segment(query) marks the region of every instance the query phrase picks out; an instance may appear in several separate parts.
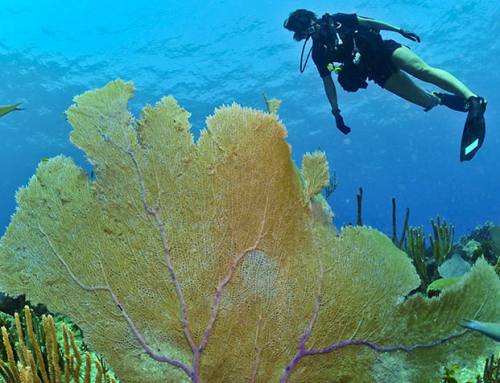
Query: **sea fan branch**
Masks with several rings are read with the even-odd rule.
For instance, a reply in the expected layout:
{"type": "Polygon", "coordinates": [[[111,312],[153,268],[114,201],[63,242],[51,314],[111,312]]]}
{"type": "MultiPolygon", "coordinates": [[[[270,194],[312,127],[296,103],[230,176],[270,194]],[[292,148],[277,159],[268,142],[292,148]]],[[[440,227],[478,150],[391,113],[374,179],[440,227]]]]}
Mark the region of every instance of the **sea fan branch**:
{"type": "Polygon", "coordinates": [[[109,285],[97,285],[93,286],[87,285],[81,282],[78,277],[74,274],[69,266],[62,256],[58,253],[48,235],[39,224],[38,229],[46,239],[49,246],[52,252],[58,259],[65,268],[73,281],[82,289],[89,292],[105,291],[109,293],[113,302],[120,311],[122,317],[124,318],[132,332],[147,354],[157,361],[168,363],[182,370],[191,377],[193,372],[190,368],[180,361],[157,353],[147,344],[144,338],[130,317],[109,285]]]}

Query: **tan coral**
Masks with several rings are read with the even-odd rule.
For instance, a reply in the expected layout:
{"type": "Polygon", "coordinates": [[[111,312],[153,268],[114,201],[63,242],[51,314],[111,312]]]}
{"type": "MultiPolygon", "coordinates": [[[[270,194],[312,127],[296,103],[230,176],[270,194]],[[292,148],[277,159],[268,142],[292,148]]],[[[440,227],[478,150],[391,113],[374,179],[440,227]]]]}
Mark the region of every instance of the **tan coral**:
{"type": "Polygon", "coordinates": [[[309,202],[312,197],[320,193],[329,183],[329,168],[325,153],[320,151],[316,151],[312,153],[307,153],[303,156],[301,172],[305,181],[306,201],[309,202]]]}
{"type": "MultiPolygon", "coordinates": [[[[69,159],[61,156],[42,163],[26,188],[19,191],[17,198],[19,207],[0,245],[0,288],[13,295],[21,294],[77,319],[92,346],[106,356],[115,371],[128,382],[318,382],[323,381],[390,382],[389,371],[397,382],[397,371],[382,369],[386,375],[379,379],[380,352],[426,348],[456,336],[453,346],[438,346],[429,365],[452,357],[457,343],[477,354],[491,343],[460,335],[450,313],[487,320],[500,314],[499,299],[500,283],[492,268],[480,264],[463,283],[449,291],[451,303],[468,302],[459,309],[447,306],[448,301],[417,299],[406,302],[404,297],[420,284],[410,260],[384,235],[370,228],[345,228],[338,237],[332,227],[317,219],[303,197],[318,191],[317,184],[307,192],[292,161],[284,127],[276,116],[233,105],[216,110],[196,144],[190,132],[189,115],[172,97],[163,98],[157,105],[146,107],[137,122],[126,108],[132,93],[132,85],[117,80],[100,89],[77,97],[67,116],[74,129],[70,139],[86,152],[97,173],[93,182],[69,159]],[[430,306],[434,311],[433,322],[414,325],[415,318],[427,318],[430,306]],[[334,347],[327,353],[312,352],[334,347]]],[[[411,357],[397,353],[392,360],[415,370],[415,376],[430,374],[434,369],[421,371],[411,357]]],[[[425,359],[425,354],[415,353],[417,361],[425,359]]]]}

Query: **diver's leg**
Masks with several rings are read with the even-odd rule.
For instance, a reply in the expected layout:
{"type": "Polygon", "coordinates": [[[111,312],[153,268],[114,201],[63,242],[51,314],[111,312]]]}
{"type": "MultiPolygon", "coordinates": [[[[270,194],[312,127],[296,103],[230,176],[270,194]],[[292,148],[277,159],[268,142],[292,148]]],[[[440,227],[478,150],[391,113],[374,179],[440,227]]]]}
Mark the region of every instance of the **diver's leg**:
{"type": "Polygon", "coordinates": [[[430,66],[412,51],[408,48],[403,46],[393,51],[392,58],[393,63],[401,69],[415,77],[423,81],[434,84],[445,90],[463,98],[468,99],[473,96],[476,96],[470,89],[453,75],[441,69],[430,66]]]}
{"type": "Polygon", "coordinates": [[[384,84],[384,88],[397,95],[415,104],[423,107],[428,110],[439,104],[439,98],[432,94],[427,92],[416,84],[412,80],[407,74],[399,70],[390,76],[384,84]]]}

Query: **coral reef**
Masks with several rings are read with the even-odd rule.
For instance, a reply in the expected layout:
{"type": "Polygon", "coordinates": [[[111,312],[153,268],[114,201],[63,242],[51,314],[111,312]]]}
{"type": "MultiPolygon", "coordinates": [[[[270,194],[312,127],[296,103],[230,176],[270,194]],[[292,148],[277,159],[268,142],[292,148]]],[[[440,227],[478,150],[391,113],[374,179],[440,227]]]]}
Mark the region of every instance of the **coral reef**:
{"type": "Polygon", "coordinates": [[[447,258],[451,253],[453,247],[453,243],[454,229],[453,225],[448,225],[447,221],[444,218],[441,222],[441,219],[438,215],[436,222],[431,219],[431,223],[433,231],[433,236],[429,236],[433,257],[435,261],[436,266],[440,266],[447,258]]]}
{"type": "Polygon", "coordinates": [[[498,275],[500,275],[500,226],[490,222],[486,222],[485,224],[478,226],[469,234],[462,237],[457,245],[455,246],[454,251],[464,259],[470,263],[472,263],[480,257],[484,257],[488,262],[494,266],[498,275]]]}
{"type": "Polygon", "coordinates": [[[395,203],[393,198],[393,242],[407,253],[413,261],[417,272],[422,282],[418,290],[422,292],[427,291],[429,285],[443,276],[439,274],[439,268],[448,258],[452,252],[453,248],[453,241],[454,229],[452,225],[448,225],[445,219],[442,220],[438,215],[436,222],[431,220],[433,234],[429,236],[430,247],[426,248],[426,239],[424,231],[422,227],[412,227],[408,225],[409,210],[407,209],[405,217],[405,222],[403,230],[406,233],[398,241],[395,229],[395,203]]]}
{"type": "Polygon", "coordinates": [[[329,186],[329,170],[325,152],[316,151],[312,153],[307,153],[303,156],[301,173],[305,182],[306,200],[307,204],[313,196],[317,195],[325,188],[329,186]]]}
{"type": "Polygon", "coordinates": [[[471,262],[475,261],[478,257],[482,256],[491,264],[495,265],[500,256],[500,226],[490,222],[486,222],[485,224],[478,226],[469,234],[462,237],[459,242],[459,246],[457,246],[456,251],[465,259],[471,262]]]}
{"type": "Polygon", "coordinates": [[[422,227],[409,227],[407,231],[406,239],[405,244],[405,250],[412,260],[415,266],[417,272],[421,280],[421,285],[420,287],[421,291],[425,291],[430,283],[431,281],[428,271],[426,252],[425,240],[425,236],[424,231],[422,227]]]}
{"type": "Polygon", "coordinates": [[[444,372],[441,378],[441,382],[446,383],[500,383],[500,356],[492,355],[482,362],[473,370],[464,368],[458,364],[452,364],[454,365],[444,367],[444,372]]]}
{"type": "Polygon", "coordinates": [[[482,255],[483,255],[483,250],[480,242],[477,241],[472,239],[467,242],[462,248],[464,255],[465,253],[465,258],[468,259],[473,262],[482,255]]]}
{"type": "Polygon", "coordinates": [[[487,338],[458,328],[461,318],[494,321],[500,316],[500,281],[493,268],[480,258],[466,275],[435,298],[408,294],[421,284],[410,258],[393,244],[388,237],[369,227],[346,227],[338,234],[328,220],[329,209],[318,193],[328,183],[321,153],[310,158],[322,168],[300,171],[291,160],[285,129],[275,115],[233,105],[216,110],[196,144],[189,130],[188,115],[171,96],[145,108],[137,122],[126,107],[134,89],[131,84],[116,80],[103,88],[78,96],[67,114],[73,129],[70,140],[86,153],[96,172],[92,180],[68,158],[61,156],[42,162],[27,186],[17,193],[18,208],[0,244],[0,289],[11,295],[25,294],[33,303],[44,302],[51,311],[64,313],[77,321],[91,347],[105,356],[118,376],[126,382],[360,382],[430,382],[440,378],[439,366],[454,363],[466,364],[471,358],[490,354],[495,344],[487,338]]]}
{"type": "Polygon", "coordinates": [[[274,99],[269,99],[264,93],[263,96],[266,107],[266,109],[268,113],[277,113],[281,105],[282,101],[278,99],[272,98],[274,99]]]}
{"type": "Polygon", "coordinates": [[[103,382],[110,383],[118,382],[97,357],[84,349],[77,341],[73,333],[64,322],[55,322],[51,315],[43,315],[40,319],[33,317],[29,306],[24,306],[24,320],[17,312],[13,318],[4,314],[0,321],[2,338],[0,344],[0,377],[7,383],[27,383],[40,382],[53,383],[70,382],[99,383],[103,382]],[[86,355],[84,360],[82,354],[86,355]]]}
{"type": "Polygon", "coordinates": [[[492,354],[487,360],[486,358],[485,365],[483,375],[481,379],[478,383],[500,383],[500,356],[496,357],[492,354]]]}

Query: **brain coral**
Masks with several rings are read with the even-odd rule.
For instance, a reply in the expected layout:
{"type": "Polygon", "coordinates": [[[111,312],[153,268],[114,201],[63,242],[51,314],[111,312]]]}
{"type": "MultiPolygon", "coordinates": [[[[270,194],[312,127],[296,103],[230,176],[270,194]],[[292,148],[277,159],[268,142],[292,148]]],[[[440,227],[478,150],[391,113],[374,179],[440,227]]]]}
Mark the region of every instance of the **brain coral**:
{"type": "Polygon", "coordinates": [[[28,185],[17,193],[18,208],[0,244],[0,289],[11,295],[25,294],[34,303],[40,302],[75,319],[92,347],[103,354],[125,382],[401,382],[427,382],[438,377],[440,364],[472,357],[493,348],[492,341],[460,331],[456,323],[463,318],[493,321],[500,317],[500,280],[491,267],[481,259],[464,279],[433,300],[418,295],[406,296],[421,283],[410,261],[385,235],[367,227],[346,227],[339,234],[327,220],[328,211],[319,219],[314,207],[328,210],[318,193],[327,182],[326,158],[317,153],[306,158],[302,173],[291,161],[285,130],[275,115],[233,105],[219,109],[209,119],[197,142],[193,141],[187,113],[171,96],[145,108],[137,121],[126,108],[134,90],[131,84],[116,80],[103,88],[78,96],[67,114],[72,127],[71,141],[85,152],[95,171],[95,181],[63,155],[41,163],[28,185]]]}

